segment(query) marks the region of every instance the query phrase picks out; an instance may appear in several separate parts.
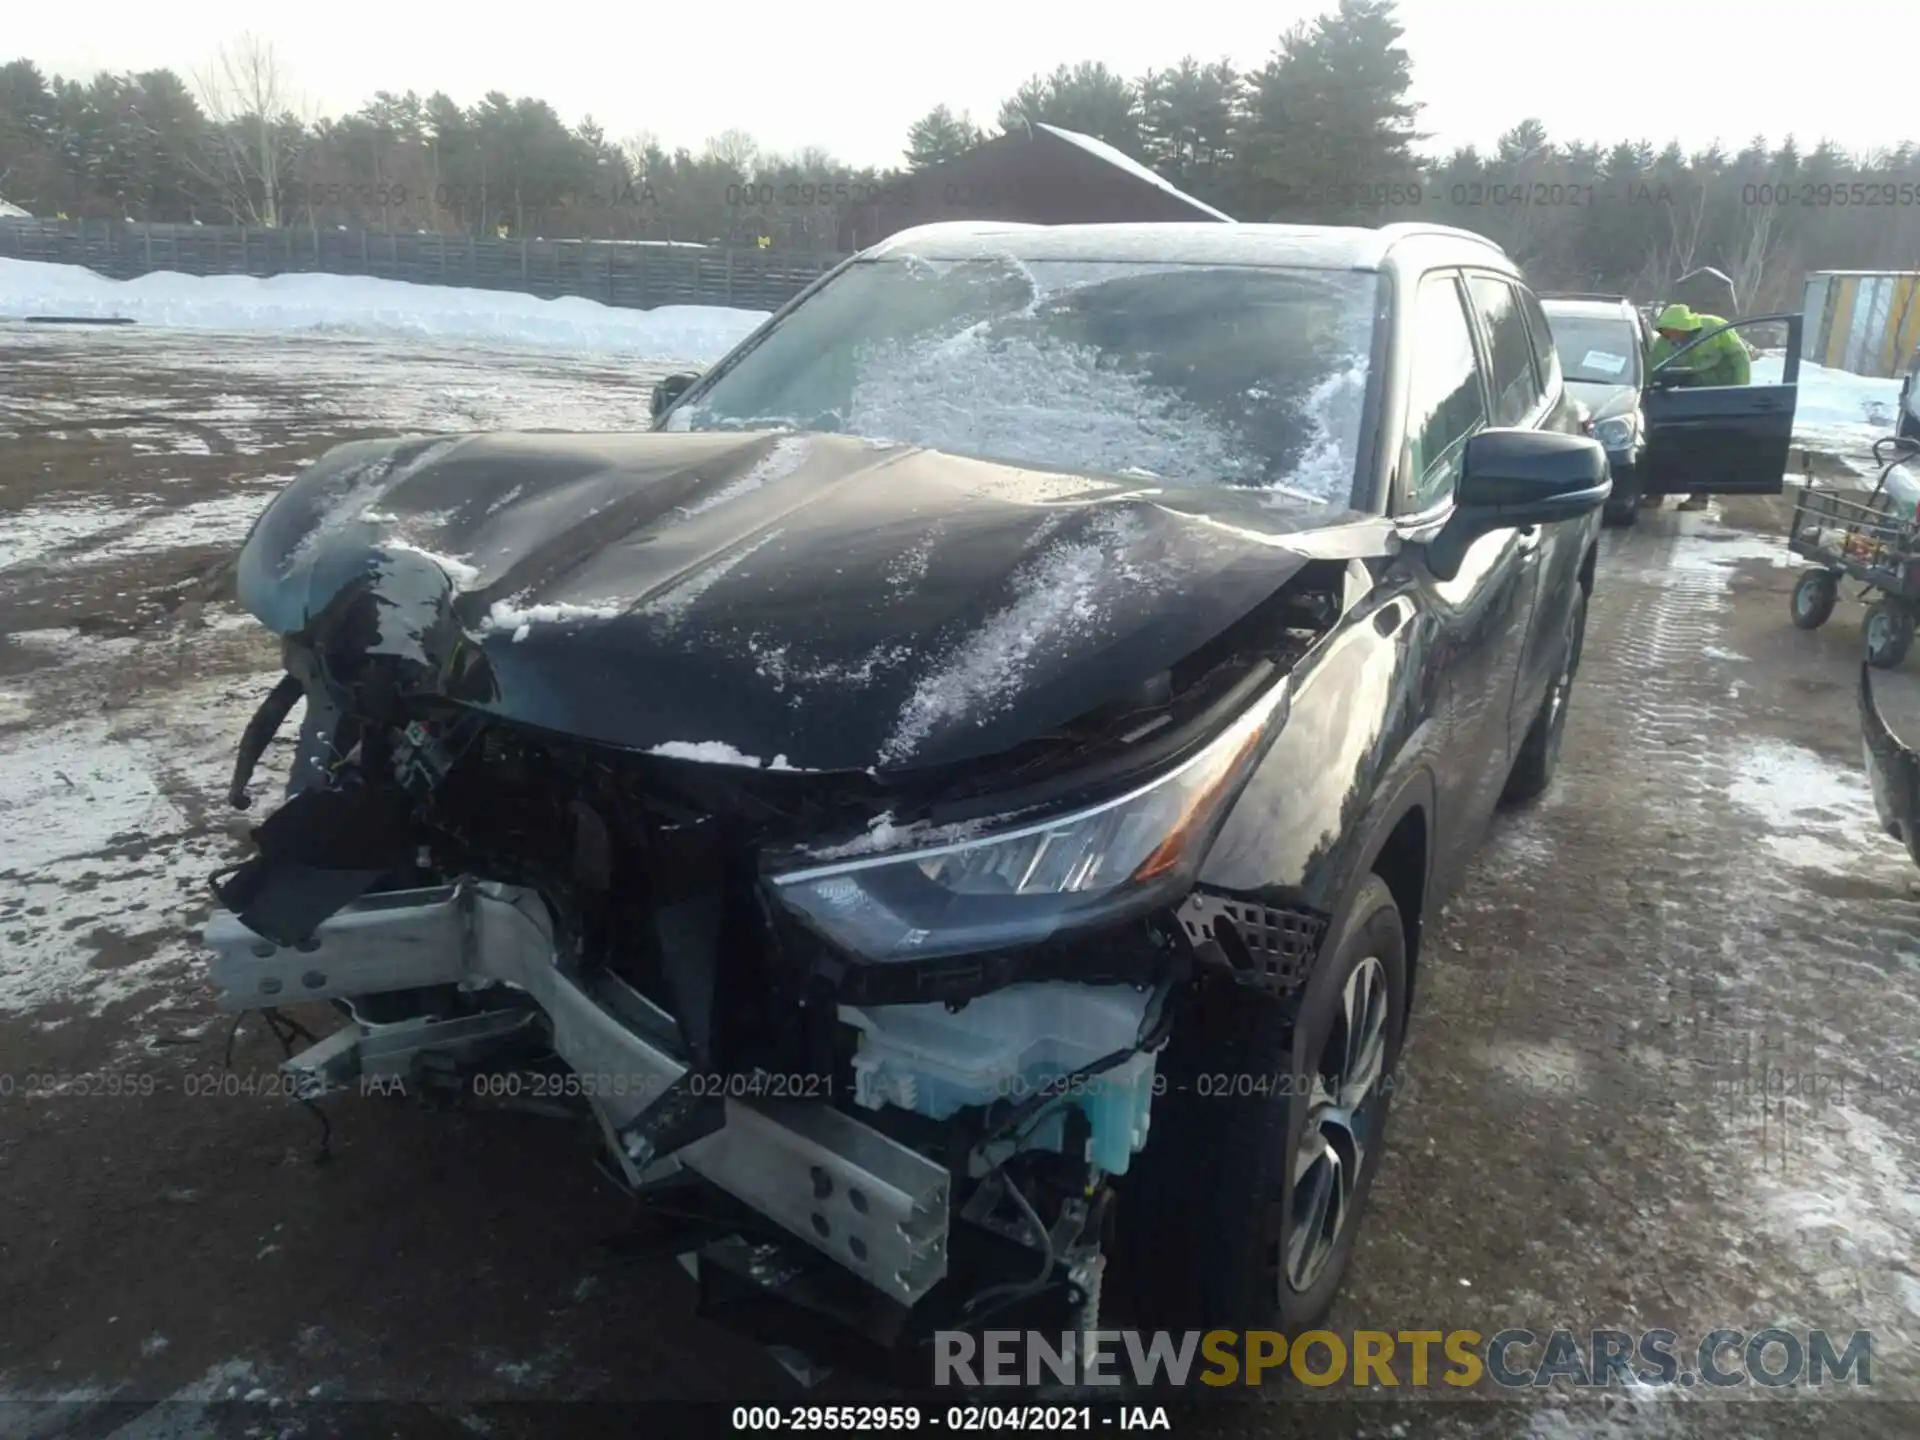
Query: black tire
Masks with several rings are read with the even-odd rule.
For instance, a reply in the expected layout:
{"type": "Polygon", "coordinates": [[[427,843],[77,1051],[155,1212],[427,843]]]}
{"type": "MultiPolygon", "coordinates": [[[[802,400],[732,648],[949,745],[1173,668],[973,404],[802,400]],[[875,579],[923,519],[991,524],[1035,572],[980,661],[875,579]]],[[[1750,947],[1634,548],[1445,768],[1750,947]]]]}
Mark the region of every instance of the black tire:
{"type": "Polygon", "coordinates": [[[1152,1136],[1121,1188],[1118,1287],[1136,1325],[1149,1329],[1272,1328],[1292,1335],[1320,1323],[1340,1288],[1384,1144],[1407,1007],[1407,944],[1399,911],[1384,881],[1370,874],[1324,946],[1311,977],[1291,1006],[1222,978],[1207,981],[1162,1060],[1168,1090],[1154,1108],[1152,1136]],[[1338,1225],[1303,1287],[1287,1276],[1288,1242],[1300,1229],[1290,1221],[1296,1198],[1292,1173],[1303,1142],[1336,1132],[1365,1138],[1358,1152],[1338,1144],[1352,1176],[1338,1225]],[[1353,1131],[1308,1122],[1318,1111],[1304,1077],[1319,1076],[1327,1054],[1343,1051],[1349,983],[1373,998],[1365,1013],[1378,1019],[1377,1076],[1353,1131]]]}
{"type": "Polygon", "coordinates": [[[1905,603],[1891,599],[1882,599],[1868,608],[1862,626],[1866,662],[1876,668],[1891,669],[1901,665],[1911,647],[1915,633],[1915,615],[1905,603]]]}
{"type": "Polygon", "coordinates": [[[1536,799],[1550,786],[1556,772],[1573,683],[1583,650],[1587,598],[1583,589],[1576,589],[1567,624],[1568,629],[1565,660],[1550,687],[1515,759],[1501,798],[1504,804],[1517,805],[1536,799]]]}
{"type": "Polygon", "coordinates": [[[1613,475],[1613,490],[1603,508],[1602,517],[1604,525],[1618,527],[1631,526],[1636,522],[1643,503],[1644,479],[1637,465],[1628,467],[1623,474],[1613,475]]]}
{"type": "Polygon", "coordinates": [[[1812,631],[1824,625],[1831,616],[1838,597],[1838,578],[1830,571],[1815,568],[1805,571],[1796,585],[1790,599],[1790,613],[1796,628],[1812,631]]]}

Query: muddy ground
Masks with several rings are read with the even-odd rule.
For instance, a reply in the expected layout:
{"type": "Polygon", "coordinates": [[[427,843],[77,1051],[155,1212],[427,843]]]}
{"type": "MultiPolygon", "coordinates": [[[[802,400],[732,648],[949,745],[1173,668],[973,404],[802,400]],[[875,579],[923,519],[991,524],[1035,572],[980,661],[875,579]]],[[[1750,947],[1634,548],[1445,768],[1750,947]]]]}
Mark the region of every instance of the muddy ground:
{"type": "MultiPolygon", "coordinates": [[[[489,1400],[802,1399],[767,1354],[692,1316],[692,1286],[670,1258],[628,1254],[629,1211],[592,1173],[574,1130],[520,1113],[442,1114],[375,1097],[330,1099],[331,1161],[319,1165],[314,1117],[220,1077],[232,1024],[211,1007],[195,946],[210,871],[238,857],[247,822],[221,803],[238,731],[275,676],[273,646],[232,604],[225,568],[249,520],[296,465],[340,438],[404,428],[625,426],[644,417],[651,373],[549,355],[374,341],[0,329],[0,621],[0,1435],[252,1433],[513,1433],[489,1400]],[[306,1401],[425,1401],[410,1409],[302,1407],[306,1401]],[[240,1421],[211,1403],[253,1401],[240,1421]]],[[[1789,627],[1782,507],[1766,499],[1654,514],[1606,539],[1560,779],[1540,804],[1498,823],[1465,890],[1433,929],[1390,1147],[1335,1326],[1386,1329],[1787,1328],[1874,1332],[1873,1396],[1640,1391],[1599,1404],[1454,1395],[1440,1403],[1276,1388],[1255,1405],[1178,1418],[1177,1433],[1528,1437],[1920,1434],[1920,872],[1873,824],[1855,713],[1859,606],[1811,635],[1789,627]]],[[[231,1039],[235,1074],[268,1076],[281,1049],[256,1020],[231,1039]]],[[[810,1398],[867,1393],[837,1376],[810,1398]]]]}

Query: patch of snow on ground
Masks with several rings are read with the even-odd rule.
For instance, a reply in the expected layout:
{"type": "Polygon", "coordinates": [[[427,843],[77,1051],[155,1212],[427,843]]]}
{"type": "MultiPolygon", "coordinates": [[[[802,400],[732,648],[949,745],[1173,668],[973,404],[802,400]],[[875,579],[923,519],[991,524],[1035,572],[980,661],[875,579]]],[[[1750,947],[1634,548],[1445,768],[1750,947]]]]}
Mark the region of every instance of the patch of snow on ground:
{"type": "Polygon", "coordinates": [[[299,274],[262,279],[243,276],[192,276],[164,271],[124,281],[109,279],[79,266],[0,258],[0,319],[49,314],[131,318],[144,325],[203,330],[248,331],[330,330],[362,333],[495,340],[707,363],[717,360],[767,318],[767,312],[710,306],[666,306],[647,311],[610,307],[577,296],[549,300],[526,294],[428,285],[362,276],[299,274]]]}
{"type": "Polygon", "coordinates": [[[1690,575],[1718,571],[1744,562],[1765,561],[1777,568],[1798,568],[1807,563],[1787,550],[1785,537],[1768,537],[1749,532],[1702,525],[1682,531],[1671,554],[1670,565],[1675,574],[1690,575]]]}
{"type": "Polygon", "coordinates": [[[1550,830],[1530,822],[1531,816],[1515,816],[1500,826],[1490,839],[1493,852],[1508,863],[1516,862],[1528,868],[1551,866],[1556,859],[1556,847],[1550,830]]]}
{"type": "MultiPolygon", "coordinates": [[[[274,677],[251,681],[229,677],[200,682],[112,713],[10,735],[0,757],[0,933],[0,1012],[27,1012],[58,1001],[82,1001],[94,1012],[185,975],[203,959],[196,927],[209,908],[207,878],[237,857],[238,845],[223,830],[192,822],[190,811],[222,804],[237,736],[274,677]]],[[[265,793],[287,757],[285,745],[270,748],[253,789],[265,793]]]]}
{"type": "Polygon", "coordinates": [[[1875,814],[1867,776],[1798,746],[1775,739],[1755,743],[1737,758],[1727,797],[1768,826],[1767,848],[1785,863],[1821,868],[1838,873],[1857,873],[1864,861],[1879,853],[1890,859],[1899,854],[1897,845],[1882,835],[1875,814]]]}
{"type": "Polygon", "coordinates": [[[1677,1440],[1690,1432],[1674,1405],[1686,1401],[1670,1388],[1651,1386],[1630,1377],[1619,1392],[1610,1392],[1605,1399],[1596,1400],[1582,1396],[1564,1405],[1543,1404],[1528,1414],[1524,1440],[1677,1440]]]}
{"type": "Polygon", "coordinates": [[[1593,1078],[1588,1061],[1576,1047],[1564,1041],[1533,1044],[1508,1036],[1497,1043],[1477,1047],[1477,1056],[1481,1062],[1527,1091],[1559,1098],[1592,1092],[1593,1078]]]}
{"type": "Polygon", "coordinates": [[[131,517],[127,510],[91,502],[28,508],[0,515],[0,570],[32,564],[67,547],[125,523],[131,517]]]}
{"type": "Polygon", "coordinates": [[[9,725],[22,723],[29,719],[33,711],[33,691],[23,686],[12,684],[0,685],[0,725],[9,725]]]}
{"type": "MultiPolygon", "coordinates": [[[[1891,432],[1897,412],[1900,380],[1896,378],[1865,377],[1801,360],[1795,398],[1795,427],[1856,427],[1873,430],[1875,438],[1891,432]]],[[[1783,357],[1774,354],[1762,356],[1753,363],[1750,380],[1757,385],[1778,385],[1783,376],[1783,357]]]]}
{"type": "Polygon", "coordinates": [[[158,823],[163,828],[179,822],[177,813],[160,798],[147,745],[140,742],[115,742],[108,720],[90,717],[16,738],[0,755],[0,854],[0,874],[23,874],[61,858],[99,850],[118,836],[138,835],[158,823]]]}
{"type": "Polygon", "coordinates": [[[1754,1185],[1763,1220],[1779,1239],[1810,1257],[1829,1294],[1853,1296],[1863,1289],[1889,1293],[1920,1322],[1920,1287],[1913,1276],[1913,1257],[1920,1254],[1920,1169],[1903,1156],[1897,1136],[1872,1116],[1840,1101],[1812,1109],[1794,1129],[1781,1154],[1756,1167],[1754,1185]]]}
{"type": "Polygon", "coordinates": [[[85,552],[87,561],[115,560],[131,556],[160,553],[188,547],[239,545],[272,497],[263,493],[243,493],[195,503],[147,521],[129,533],[85,552]]]}

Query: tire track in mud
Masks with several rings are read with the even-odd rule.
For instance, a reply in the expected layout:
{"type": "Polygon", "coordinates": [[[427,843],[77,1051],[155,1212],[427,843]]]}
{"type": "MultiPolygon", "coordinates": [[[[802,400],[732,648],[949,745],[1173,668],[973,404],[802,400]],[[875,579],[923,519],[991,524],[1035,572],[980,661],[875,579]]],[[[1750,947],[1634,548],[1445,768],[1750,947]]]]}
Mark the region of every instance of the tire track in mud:
{"type": "MultiPolygon", "coordinates": [[[[1717,532],[1689,517],[1664,517],[1606,537],[1558,780],[1531,809],[1503,818],[1427,945],[1426,975],[1410,1032],[1406,1095],[1338,1324],[1466,1324],[1476,1328],[1674,1328],[1686,1343],[1719,1326],[1874,1331],[1876,1399],[1920,1395],[1912,1346],[1920,1321],[1920,1146],[1916,1146],[1920,1012],[1911,995],[1920,916],[1899,846],[1873,842],[1867,778],[1779,740],[1752,682],[1726,644],[1736,613],[1752,618],[1730,586],[1753,547],[1715,546],[1717,532]],[[1810,815],[1809,859],[1794,828],[1755,804],[1757,751],[1769,747],[1835,773],[1810,815]],[[1873,898],[1841,902],[1818,890],[1821,845],[1846,839],[1844,884],[1873,898]],[[1778,1075],[1850,1077],[1820,1093],[1779,1094],[1778,1075]],[[1915,1077],[1914,1091],[1860,1085],[1874,1075],[1915,1077]],[[1881,985],[1874,1003],[1860,1004],[1861,976],[1881,985]]],[[[1446,1428],[1479,1435],[1753,1434],[1757,1413],[1670,1389],[1644,1392],[1630,1407],[1455,1413],[1446,1428]]],[[[1857,1402],[1821,1409],[1820,1434],[1910,1434],[1902,1408],[1857,1402]]]]}

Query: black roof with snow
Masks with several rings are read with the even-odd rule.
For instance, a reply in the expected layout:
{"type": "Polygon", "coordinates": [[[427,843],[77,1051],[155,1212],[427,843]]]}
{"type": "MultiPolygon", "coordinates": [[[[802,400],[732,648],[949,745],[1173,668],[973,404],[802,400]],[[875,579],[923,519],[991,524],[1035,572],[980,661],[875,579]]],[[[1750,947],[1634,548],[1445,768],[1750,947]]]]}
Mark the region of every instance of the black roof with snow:
{"type": "Polygon", "coordinates": [[[1492,241],[1471,232],[1435,225],[1393,225],[1377,228],[1241,223],[1181,222],[1065,225],[1028,225],[988,222],[960,222],[928,225],[899,232],[871,249],[872,256],[903,250],[935,260],[961,260],[1003,254],[1034,260],[1130,261],[1352,270],[1379,269],[1394,244],[1419,236],[1441,237],[1483,246],[1504,265],[1505,255],[1492,241]]]}

